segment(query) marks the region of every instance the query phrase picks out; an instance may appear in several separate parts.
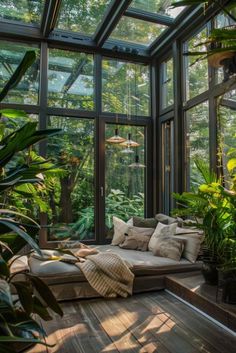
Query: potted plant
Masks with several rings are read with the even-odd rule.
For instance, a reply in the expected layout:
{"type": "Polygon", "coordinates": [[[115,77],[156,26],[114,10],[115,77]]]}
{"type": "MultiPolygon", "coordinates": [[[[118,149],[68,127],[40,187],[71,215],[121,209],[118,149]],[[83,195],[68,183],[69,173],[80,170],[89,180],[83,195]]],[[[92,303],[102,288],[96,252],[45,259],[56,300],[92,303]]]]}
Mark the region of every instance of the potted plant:
{"type": "Polygon", "coordinates": [[[207,283],[214,284],[218,284],[218,269],[222,269],[235,264],[236,244],[236,192],[233,190],[229,190],[223,187],[221,179],[217,179],[214,173],[209,173],[207,164],[197,159],[195,163],[205,182],[199,186],[197,190],[192,192],[185,192],[181,194],[174,194],[174,198],[178,201],[178,208],[172,212],[176,215],[190,217],[194,220],[194,225],[204,231],[204,242],[202,258],[203,260],[203,274],[207,283]]]}
{"type": "Polygon", "coordinates": [[[236,73],[236,18],[232,11],[236,6],[234,2],[224,5],[220,1],[208,0],[210,1],[200,0],[182,0],[184,1],[179,1],[172,4],[173,7],[193,5],[197,5],[204,4],[204,11],[212,6],[216,6],[232,21],[232,25],[226,26],[222,28],[216,28],[212,30],[210,34],[205,40],[205,41],[197,44],[196,47],[200,46],[205,45],[207,49],[199,52],[199,51],[185,53],[185,55],[190,55],[198,57],[197,61],[207,58],[210,66],[216,68],[223,67],[224,73],[224,81],[228,80],[230,76],[236,73]]]}

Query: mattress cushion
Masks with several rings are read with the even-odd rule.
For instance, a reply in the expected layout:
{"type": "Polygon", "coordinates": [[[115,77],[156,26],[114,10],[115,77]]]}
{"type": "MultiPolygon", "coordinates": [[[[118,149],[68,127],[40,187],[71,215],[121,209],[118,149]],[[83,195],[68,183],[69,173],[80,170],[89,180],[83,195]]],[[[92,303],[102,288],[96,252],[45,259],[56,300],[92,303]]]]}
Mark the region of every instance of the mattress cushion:
{"type": "MultiPolygon", "coordinates": [[[[151,251],[142,252],[134,250],[130,250],[122,249],[117,246],[105,245],[98,245],[93,247],[95,247],[101,252],[112,252],[121,256],[125,261],[131,265],[131,271],[137,276],[160,275],[168,273],[172,273],[198,269],[202,266],[199,262],[193,264],[185,259],[181,259],[181,261],[177,261],[167,258],[154,256],[151,251]]],[[[29,262],[30,272],[40,277],[48,284],[68,283],[79,282],[85,282],[86,280],[83,274],[80,270],[78,266],[55,260],[43,261],[31,256],[29,262]]]]}
{"type": "Polygon", "coordinates": [[[96,248],[101,252],[113,252],[119,255],[132,266],[131,268],[132,272],[136,275],[149,275],[170,273],[179,272],[182,270],[187,270],[200,269],[202,265],[200,261],[193,264],[185,258],[181,258],[179,262],[168,258],[162,257],[154,256],[151,251],[144,251],[144,252],[133,250],[122,249],[118,246],[104,245],[97,245],[96,248]]]}

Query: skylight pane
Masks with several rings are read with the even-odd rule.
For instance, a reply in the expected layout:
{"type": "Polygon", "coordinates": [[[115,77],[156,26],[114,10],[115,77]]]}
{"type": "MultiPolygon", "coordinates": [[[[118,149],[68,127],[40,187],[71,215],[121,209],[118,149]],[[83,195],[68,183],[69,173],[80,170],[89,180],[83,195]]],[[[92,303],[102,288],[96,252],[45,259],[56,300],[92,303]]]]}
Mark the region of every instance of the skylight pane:
{"type": "Polygon", "coordinates": [[[57,28],[68,31],[77,32],[82,34],[93,35],[95,32],[98,25],[102,20],[107,8],[112,1],[113,0],[102,0],[96,1],[92,0],[84,1],[74,1],[64,0],[62,3],[57,24],[57,28]]]}
{"type": "Polygon", "coordinates": [[[166,26],[145,21],[129,17],[122,17],[117,26],[111,35],[111,38],[144,45],[148,46],[162,33],[166,26]]]}
{"type": "Polygon", "coordinates": [[[21,22],[29,24],[40,24],[42,14],[45,0],[17,0],[19,1],[11,0],[3,0],[1,1],[0,2],[0,19],[21,22]]]}
{"type": "Polygon", "coordinates": [[[49,52],[48,85],[48,102],[49,106],[67,108],[71,109],[92,110],[94,109],[94,77],[93,56],[88,54],[81,53],[56,49],[50,49],[49,52]]]}
{"type": "Polygon", "coordinates": [[[133,0],[130,6],[130,8],[134,8],[145,11],[145,12],[149,12],[157,14],[165,15],[172,18],[176,18],[182,11],[185,7],[183,7],[171,8],[171,4],[174,2],[178,2],[177,1],[169,0],[133,0]]]}

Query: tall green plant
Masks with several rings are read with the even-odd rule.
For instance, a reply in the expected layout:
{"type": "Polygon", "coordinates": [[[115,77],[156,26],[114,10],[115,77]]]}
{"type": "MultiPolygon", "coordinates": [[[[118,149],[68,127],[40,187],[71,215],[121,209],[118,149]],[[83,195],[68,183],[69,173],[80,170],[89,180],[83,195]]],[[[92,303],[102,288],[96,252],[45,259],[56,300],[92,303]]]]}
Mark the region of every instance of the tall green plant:
{"type": "MultiPolygon", "coordinates": [[[[34,229],[34,233],[38,232],[39,228],[38,224],[30,218],[16,211],[11,207],[0,209],[0,322],[0,353],[11,353],[19,350],[21,344],[37,343],[46,344],[40,338],[46,334],[35,319],[35,314],[45,320],[51,320],[50,310],[62,316],[62,311],[55,298],[46,284],[38,278],[28,273],[24,273],[26,279],[22,279],[22,271],[10,273],[14,261],[8,261],[16,252],[17,247],[13,250],[14,246],[21,244],[20,239],[29,244],[34,250],[40,254],[41,252],[37,244],[28,233],[29,229],[34,229]],[[12,287],[14,287],[17,294],[16,299],[12,295],[12,287]]],[[[42,159],[36,160],[31,158],[31,154],[26,155],[30,158],[21,158],[32,145],[48,137],[59,133],[60,129],[42,130],[36,130],[37,123],[28,122],[22,127],[5,135],[3,129],[1,129],[0,150],[0,195],[4,204],[5,195],[20,186],[27,185],[43,184],[43,173],[52,170],[53,166],[49,162],[42,159]]],[[[35,58],[35,53],[31,52],[26,54],[21,63],[9,81],[0,93],[0,101],[4,98],[10,90],[16,86],[24,74],[35,58]]],[[[1,110],[0,113],[13,117],[21,116],[25,113],[12,110],[1,110]]]]}
{"type": "Polygon", "coordinates": [[[229,190],[222,186],[222,179],[217,179],[214,173],[207,172],[207,166],[204,166],[204,162],[195,161],[198,169],[205,181],[205,183],[201,184],[195,192],[185,192],[181,194],[174,193],[174,197],[178,202],[178,208],[173,211],[173,214],[181,216],[190,217],[195,221],[194,225],[201,229],[203,229],[205,236],[204,242],[212,261],[214,261],[220,266],[236,267],[236,192],[233,190],[229,190]]]}

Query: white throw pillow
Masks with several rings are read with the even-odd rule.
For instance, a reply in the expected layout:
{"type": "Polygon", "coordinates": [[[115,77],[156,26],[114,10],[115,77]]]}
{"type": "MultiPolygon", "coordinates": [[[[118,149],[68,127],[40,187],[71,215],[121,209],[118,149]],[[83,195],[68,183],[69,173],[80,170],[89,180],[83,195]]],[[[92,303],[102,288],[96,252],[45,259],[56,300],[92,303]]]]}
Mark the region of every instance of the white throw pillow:
{"type": "Polygon", "coordinates": [[[133,217],[131,218],[127,221],[127,225],[131,226],[135,225],[133,223],[133,217]]]}
{"type": "Polygon", "coordinates": [[[204,237],[203,233],[200,231],[199,233],[197,229],[185,228],[181,228],[177,227],[176,231],[175,238],[182,240],[184,240],[185,244],[184,249],[182,256],[188,260],[193,263],[195,263],[199,254],[201,246],[202,240],[203,242],[204,237]]]}
{"type": "Polygon", "coordinates": [[[125,241],[125,233],[128,234],[129,226],[127,223],[120,219],[114,216],[113,217],[114,233],[111,245],[117,246],[125,241]]]}
{"type": "Polygon", "coordinates": [[[163,224],[159,222],[150,240],[148,246],[148,250],[152,252],[156,244],[158,238],[167,236],[171,236],[175,235],[176,230],[177,226],[177,223],[175,223],[168,225],[163,224]]]}

